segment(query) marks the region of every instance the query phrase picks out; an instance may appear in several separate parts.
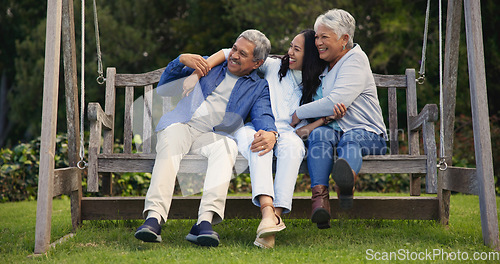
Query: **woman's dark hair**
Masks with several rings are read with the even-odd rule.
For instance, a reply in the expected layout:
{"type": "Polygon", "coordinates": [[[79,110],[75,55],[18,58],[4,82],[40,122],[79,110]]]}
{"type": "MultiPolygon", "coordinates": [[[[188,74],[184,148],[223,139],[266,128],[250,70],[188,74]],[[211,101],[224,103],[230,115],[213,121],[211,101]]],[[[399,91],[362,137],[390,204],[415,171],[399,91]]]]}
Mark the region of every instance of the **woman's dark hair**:
{"type": "MultiPolygon", "coordinates": [[[[299,34],[303,34],[305,40],[304,51],[304,55],[302,67],[302,74],[303,94],[300,103],[300,105],[312,102],[312,98],[321,82],[319,76],[324,70],[327,65],[327,63],[319,58],[319,54],[316,46],[315,45],[315,30],[307,29],[300,32],[299,34]]],[[[280,69],[278,73],[281,81],[286,74],[289,68],[289,57],[288,53],[283,56],[280,69]]]]}

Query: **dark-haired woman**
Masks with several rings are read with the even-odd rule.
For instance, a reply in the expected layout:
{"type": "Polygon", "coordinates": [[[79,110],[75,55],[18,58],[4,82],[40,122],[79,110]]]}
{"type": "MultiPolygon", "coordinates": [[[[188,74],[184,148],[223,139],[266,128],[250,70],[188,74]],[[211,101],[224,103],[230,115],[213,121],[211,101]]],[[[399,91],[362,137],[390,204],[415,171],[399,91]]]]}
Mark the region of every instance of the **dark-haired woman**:
{"type": "MultiPolygon", "coordinates": [[[[257,236],[254,244],[262,248],[273,248],[275,243],[275,233],[284,229],[285,227],[280,218],[281,214],[290,212],[292,205],[293,194],[299,168],[305,154],[305,147],[303,141],[294,131],[307,123],[305,121],[295,127],[290,126],[292,115],[299,106],[303,103],[302,90],[315,90],[320,84],[319,77],[327,63],[319,59],[319,54],[315,44],[315,32],[311,30],[304,30],[294,37],[287,52],[282,58],[268,57],[265,62],[258,70],[263,73],[265,78],[269,82],[270,99],[277,129],[279,134],[278,139],[273,151],[264,153],[253,144],[260,135],[250,122],[237,131],[234,135],[238,144],[238,148],[242,155],[248,160],[252,186],[252,202],[261,208],[263,218],[257,230],[257,236]],[[273,155],[276,156],[276,173],[273,181],[272,171],[273,155]]],[[[230,49],[224,50],[226,57],[230,49]]]]}
{"type": "MultiPolygon", "coordinates": [[[[281,58],[268,58],[259,69],[264,75],[269,84],[271,105],[279,135],[278,140],[272,152],[260,155],[259,150],[253,148],[252,143],[257,132],[251,123],[240,129],[234,134],[238,144],[238,148],[241,153],[249,162],[252,187],[252,197],[253,203],[262,209],[269,204],[274,205],[276,215],[290,212],[292,208],[292,199],[299,168],[305,154],[305,147],[303,141],[295,132],[295,128],[291,127],[292,115],[301,103],[303,87],[316,88],[320,83],[319,76],[322,72],[326,64],[319,59],[319,55],[314,43],[315,34],[314,30],[304,30],[292,39],[287,54],[281,58]],[[276,156],[276,172],[273,183],[272,169],[273,155],[276,156]]],[[[275,238],[274,234],[263,234],[259,231],[265,228],[268,222],[263,211],[263,218],[257,230],[257,235],[254,245],[264,248],[270,248],[274,246],[275,238]]],[[[305,122],[298,125],[297,128],[302,126],[305,122]]],[[[278,218],[271,218],[272,222],[278,218]]]]}

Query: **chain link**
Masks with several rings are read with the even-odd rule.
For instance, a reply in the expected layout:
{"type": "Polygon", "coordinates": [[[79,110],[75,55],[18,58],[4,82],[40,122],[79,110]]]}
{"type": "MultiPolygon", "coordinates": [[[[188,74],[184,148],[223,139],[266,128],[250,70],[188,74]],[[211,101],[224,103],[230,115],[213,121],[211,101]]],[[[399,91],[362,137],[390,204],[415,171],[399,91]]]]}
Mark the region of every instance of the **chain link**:
{"type": "Polygon", "coordinates": [[[427,5],[426,12],[426,16],[424,30],[422,53],[421,66],[419,72],[419,77],[417,80],[418,84],[423,84],[425,79],[425,72],[426,52],[427,43],[428,27],[429,22],[430,6],[430,0],[428,0],[427,5]]]}
{"type": "Polygon", "coordinates": [[[97,64],[98,62],[97,68],[97,72],[99,75],[96,80],[98,84],[102,85],[105,81],[105,79],[103,73],[103,67],[101,50],[100,43],[99,33],[98,18],[97,13],[96,0],[93,0],[94,21],[95,29],[96,40],[97,58],[97,64]]]}
{"type": "Polygon", "coordinates": [[[81,47],[82,45],[81,54],[81,93],[80,126],[80,153],[79,151],[80,160],[77,164],[78,169],[85,169],[86,166],[87,168],[87,164],[84,160],[84,121],[85,91],[84,72],[85,60],[84,56],[85,52],[85,0],[82,0],[81,5],[82,18],[81,19],[81,47]]]}

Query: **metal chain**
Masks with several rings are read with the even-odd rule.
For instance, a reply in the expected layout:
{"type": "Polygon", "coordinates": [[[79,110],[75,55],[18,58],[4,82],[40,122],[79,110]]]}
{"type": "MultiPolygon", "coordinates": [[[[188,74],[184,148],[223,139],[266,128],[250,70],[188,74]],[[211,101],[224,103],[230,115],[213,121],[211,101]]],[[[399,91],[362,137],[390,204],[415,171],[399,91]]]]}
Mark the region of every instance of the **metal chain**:
{"type": "Polygon", "coordinates": [[[417,83],[419,84],[423,84],[425,79],[425,71],[426,51],[427,42],[428,28],[429,21],[430,7],[430,0],[428,0],[427,5],[426,12],[426,16],[424,30],[424,34],[422,51],[421,68],[420,66],[419,76],[417,79],[417,83]]]}
{"type": "Polygon", "coordinates": [[[82,45],[81,52],[81,98],[80,121],[80,160],[77,164],[78,169],[85,169],[88,164],[84,160],[84,123],[85,91],[84,72],[85,60],[85,56],[84,58],[85,52],[85,0],[82,0],[81,5],[82,18],[81,19],[81,47],[82,45]]]}
{"type": "Polygon", "coordinates": [[[439,72],[440,102],[440,160],[438,166],[441,171],[447,170],[448,166],[445,159],[444,138],[444,114],[443,81],[443,72],[442,41],[442,2],[443,1],[439,0],[439,72]]]}
{"type": "Polygon", "coordinates": [[[98,66],[97,72],[99,75],[96,80],[98,84],[102,85],[105,81],[105,79],[103,73],[103,68],[101,52],[100,43],[99,33],[98,18],[97,13],[96,0],[93,0],[94,21],[95,28],[96,42],[98,66]]]}

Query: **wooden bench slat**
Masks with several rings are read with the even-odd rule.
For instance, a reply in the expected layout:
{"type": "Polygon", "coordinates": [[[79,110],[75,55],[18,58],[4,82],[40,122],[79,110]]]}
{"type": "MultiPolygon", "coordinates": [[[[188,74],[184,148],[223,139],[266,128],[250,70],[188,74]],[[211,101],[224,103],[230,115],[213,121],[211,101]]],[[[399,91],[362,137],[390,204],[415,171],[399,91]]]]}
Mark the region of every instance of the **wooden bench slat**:
{"type": "Polygon", "coordinates": [[[144,87],[144,97],[143,118],[143,122],[142,149],[143,153],[151,153],[152,147],[152,126],[153,120],[152,122],[153,110],[153,85],[148,85],[144,87]]]}
{"type": "Polygon", "coordinates": [[[401,88],[405,89],[407,86],[407,80],[406,75],[389,75],[373,74],[376,86],[379,88],[390,88],[392,87],[397,88],[401,88]]]}
{"type": "Polygon", "coordinates": [[[133,126],[133,109],[134,91],[134,87],[130,86],[127,86],[125,92],[125,102],[124,125],[124,153],[131,153],[132,149],[133,126]]]}
{"type": "Polygon", "coordinates": [[[116,95],[115,80],[116,72],[116,68],[109,67],[106,74],[105,103],[105,113],[111,116],[112,128],[108,132],[107,130],[103,131],[103,153],[112,153],[114,148],[114,127],[115,117],[116,95]]]}
{"type": "Polygon", "coordinates": [[[172,110],[172,108],[171,97],[162,97],[162,104],[163,102],[162,110],[162,114],[164,114],[172,110]]]}
{"type": "Polygon", "coordinates": [[[396,88],[392,87],[388,89],[388,111],[389,119],[388,117],[389,123],[389,134],[390,150],[390,154],[399,154],[398,129],[397,106],[397,93],[396,88]]]}
{"type": "Polygon", "coordinates": [[[144,86],[156,83],[159,81],[162,74],[166,67],[163,67],[163,68],[155,70],[150,72],[139,74],[116,74],[115,79],[115,86],[117,87],[136,86],[144,86]]]}

